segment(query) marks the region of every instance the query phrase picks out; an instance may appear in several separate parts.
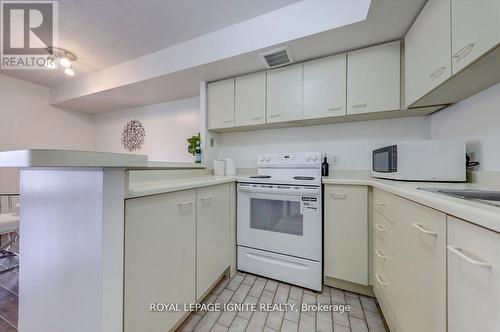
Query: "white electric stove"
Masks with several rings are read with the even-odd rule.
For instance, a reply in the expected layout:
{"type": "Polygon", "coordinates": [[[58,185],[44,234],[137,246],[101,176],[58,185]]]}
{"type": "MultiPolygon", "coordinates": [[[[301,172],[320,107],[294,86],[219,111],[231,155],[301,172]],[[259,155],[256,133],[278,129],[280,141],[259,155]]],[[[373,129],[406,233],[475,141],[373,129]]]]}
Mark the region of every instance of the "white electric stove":
{"type": "Polygon", "coordinates": [[[284,153],[260,154],[257,158],[257,175],[238,177],[237,227],[238,269],[247,272],[272,278],[311,289],[320,291],[322,283],[322,220],[321,197],[321,154],[317,152],[311,153],[284,153]]]}

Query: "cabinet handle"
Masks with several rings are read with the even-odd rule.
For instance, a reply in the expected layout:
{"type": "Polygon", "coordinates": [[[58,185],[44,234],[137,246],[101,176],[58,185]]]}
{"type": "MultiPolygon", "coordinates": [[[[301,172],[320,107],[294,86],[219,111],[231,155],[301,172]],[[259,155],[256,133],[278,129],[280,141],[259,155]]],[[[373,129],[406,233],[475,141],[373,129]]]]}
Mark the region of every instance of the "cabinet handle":
{"type": "Polygon", "coordinates": [[[343,108],[340,106],[336,107],[332,107],[328,108],[328,111],[331,112],[340,110],[343,108]]]}
{"type": "Polygon", "coordinates": [[[458,246],[447,246],[447,249],[466,261],[474,265],[489,268],[494,268],[492,267],[494,266],[489,263],[479,260],[475,259],[464,253],[464,249],[458,246]]]}
{"type": "Polygon", "coordinates": [[[345,193],[332,193],[329,195],[333,198],[331,199],[339,199],[343,200],[347,199],[347,194],[345,193]]]}
{"type": "Polygon", "coordinates": [[[272,114],[274,115],[269,115],[270,118],[276,118],[280,117],[280,114],[272,114]]]}
{"type": "Polygon", "coordinates": [[[411,225],[423,233],[429,235],[436,236],[439,234],[436,232],[430,231],[423,228],[421,224],[417,223],[412,223],[411,225]]]}
{"type": "Polygon", "coordinates": [[[460,60],[469,54],[472,50],[475,45],[475,43],[470,43],[462,48],[456,53],[452,56],[455,58],[457,58],[457,60],[460,60]]]}
{"type": "Polygon", "coordinates": [[[435,79],[444,73],[444,72],[446,68],[447,67],[443,66],[438,68],[429,75],[434,79],[435,79]]]}
{"type": "Polygon", "coordinates": [[[383,282],[379,273],[375,273],[375,277],[377,282],[383,286],[387,286],[387,283],[383,282]]]}
{"type": "Polygon", "coordinates": [[[185,206],[189,206],[188,205],[191,207],[194,202],[195,201],[191,200],[189,201],[178,203],[179,208],[181,208],[185,206]]]}
{"type": "Polygon", "coordinates": [[[367,107],[367,104],[365,103],[361,104],[355,104],[351,106],[354,108],[362,108],[367,107]]]}
{"type": "Polygon", "coordinates": [[[200,197],[201,202],[202,201],[210,200],[214,197],[210,196],[202,196],[204,197],[200,197]]]}
{"type": "Polygon", "coordinates": [[[375,203],[379,205],[384,206],[387,204],[381,200],[374,200],[375,203]]]}
{"type": "Polygon", "coordinates": [[[252,120],[260,120],[263,118],[260,116],[258,117],[253,117],[252,120]]]}
{"type": "Polygon", "coordinates": [[[378,231],[383,232],[387,232],[387,230],[383,228],[380,224],[374,224],[375,227],[378,231]]]}
{"type": "Polygon", "coordinates": [[[381,253],[382,251],[379,249],[374,249],[374,251],[378,257],[384,259],[384,260],[388,257],[386,256],[381,253]]]}
{"type": "Polygon", "coordinates": [[[224,124],[228,124],[233,122],[233,120],[227,120],[223,121],[224,124]]]}

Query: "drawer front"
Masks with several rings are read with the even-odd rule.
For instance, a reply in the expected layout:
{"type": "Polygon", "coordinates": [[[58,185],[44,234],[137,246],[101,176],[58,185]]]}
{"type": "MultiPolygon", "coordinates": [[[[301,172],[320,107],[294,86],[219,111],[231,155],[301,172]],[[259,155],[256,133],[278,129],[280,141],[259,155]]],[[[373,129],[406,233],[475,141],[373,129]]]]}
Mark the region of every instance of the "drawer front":
{"type": "Polygon", "coordinates": [[[396,223],[395,208],[395,203],[397,196],[394,195],[379,189],[374,189],[373,202],[374,209],[389,220],[394,223],[396,223]]]}
{"type": "Polygon", "coordinates": [[[384,244],[391,252],[395,252],[395,237],[394,233],[395,227],[392,223],[381,214],[378,211],[374,211],[373,216],[373,233],[375,234],[374,238],[380,239],[384,244]]]}
{"type": "Polygon", "coordinates": [[[376,235],[373,239],[373,258],[374,266],[377,265],[377,271],[382,273],[387,276],[391,280],[396,280],[395,275],[395,257],[394,252],[387,248],[387,247],[376,235]]]}
{"type": "Polygon", "coordinates": [[[374,263],[374,292],[381,308],[387,323],[389,327],[390,331],[394,331],[394,324],[395,312],[392,306],[394,302],[394,286],[385,273],[381,270],[380,265],[374,263]]]}

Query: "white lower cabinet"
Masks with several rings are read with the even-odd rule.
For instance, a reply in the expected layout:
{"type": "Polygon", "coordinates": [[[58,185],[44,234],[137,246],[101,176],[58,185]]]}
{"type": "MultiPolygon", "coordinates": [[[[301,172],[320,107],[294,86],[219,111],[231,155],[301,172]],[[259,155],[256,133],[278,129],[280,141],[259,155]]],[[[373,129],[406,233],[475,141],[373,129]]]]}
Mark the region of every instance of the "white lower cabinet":
{"type": "Polygon", "coordinates": [[[221,275],[230,266],[230,212],[229,207],[230,201],[228,183],[219,185],[200,188],[197,191],[197,216],[196,239],[197,265],[197,273],[196,294],[197,300],[201,298],[221,275]]]}
{"type": "Polygon", "coordinates": [[[174,326],[184,313],[180,312],[150,312],[150,303],[190,303],[195,301],[195,276],[196,258],[195,254],[196,200],[196,189],[126,200],[125,211],[125,251],[124,274],[124,332],[151,331],[167,331],[174,326]]]}
{"type": "Polygon", "coordinates": [[[124,332],[151,331],[168,331],[177,326],[187,313],[183,311],[151,312],[150,305],[157,303],[192,303],[200,299],[226,270],[230,264],[231,249],[230,240],[230,223],[231,209],[230,184],[221,184],[194,189],[130,199],[126,200],[125,209],[124,316],[124,332]]]}
{"type": "Polygon", "coordinates": [[[485,229],[448,215],[448,332],[485,332],[500,331],[500,234],[485,229]]]}
{"type": "Polygon", "coordinates": [[[397,295],[395,304],[396,312],[396,318],[402,329],[407,332],[418,332],[422,331],[431,332],[437,332],[446,331],[446,214],[405,199],[399,198],[397,205],[397,220],[395,221],[397,242],[395,278],[397,295]]]}
{"type": "Polygon", "coordinates": [[[368,190],[366,186],[344,185],[326,185],[325,194],[324,258],[324,272],[326,276],[347,281],[358,284],[364,285],[368,285],[368,201],[368,190]]]}

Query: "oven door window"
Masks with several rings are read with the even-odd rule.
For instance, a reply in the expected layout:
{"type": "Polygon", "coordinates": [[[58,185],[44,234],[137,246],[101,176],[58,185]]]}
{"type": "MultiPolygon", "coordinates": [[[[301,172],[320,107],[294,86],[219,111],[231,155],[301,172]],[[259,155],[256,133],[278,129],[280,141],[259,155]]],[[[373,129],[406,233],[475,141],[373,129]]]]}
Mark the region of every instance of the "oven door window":
{"type": "Polygon", "coordinates": [[[299,202],[251,198],[250,201],[250,228],[282,233],[303,236],[303,216],[300,212],[300,207],[299,202]]]}

